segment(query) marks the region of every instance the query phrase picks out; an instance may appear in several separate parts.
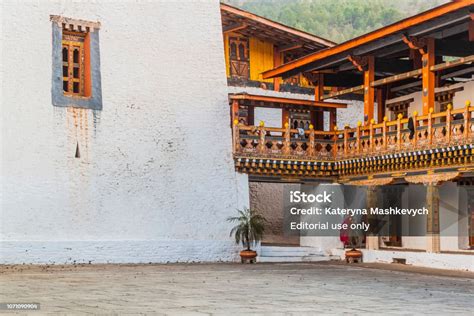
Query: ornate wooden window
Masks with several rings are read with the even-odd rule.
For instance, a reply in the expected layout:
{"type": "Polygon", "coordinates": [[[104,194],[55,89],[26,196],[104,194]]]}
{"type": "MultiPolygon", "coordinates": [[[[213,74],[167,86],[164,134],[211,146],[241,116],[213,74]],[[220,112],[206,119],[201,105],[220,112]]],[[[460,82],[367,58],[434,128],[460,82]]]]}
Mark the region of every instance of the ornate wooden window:
{"type": "Polygon", "coordinates": [[[63,91],[65,95],[80,96],[86,96],[85,91],[85,80],[86,64],[84,47],[85,37],[85,33],[79,33],[67,31],[63,31],[62,48],[62,63],[63,91]]]}
{"type": "Polygon", "coordinates": [[[229,47],[230,73],[231,77],[235,77],[239,78],[248,79],[249,77],[249,41],[247,38],[239,37],[229,37],[229,47]]]}
{"type": "Polygon", "coordinates": [[[64,16],[51,15],[52,27],[52,90],[52,105],[67,107],[71,106],[98,110],[102,109],[99,37],[100,23],[63,17],[64,16]]]}

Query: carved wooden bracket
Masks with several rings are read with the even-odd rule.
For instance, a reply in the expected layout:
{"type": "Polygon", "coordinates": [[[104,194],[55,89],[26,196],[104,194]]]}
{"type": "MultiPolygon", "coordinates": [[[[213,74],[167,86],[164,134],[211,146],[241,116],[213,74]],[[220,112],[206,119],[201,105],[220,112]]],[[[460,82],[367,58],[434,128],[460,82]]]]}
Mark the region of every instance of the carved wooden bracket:
{"type": "Polygon", "coordinates": [[[405,177],[405,180],[410,183],[417,184],[433,184],[435,185],[446,181],[450,181],[458,177],[459,177],[460,173],[458,172],[435,173],[434,173],[430,172],[428,174],[420,175],[409,176],[405,177]]]}
{"type": "Polygon", "coordinates": [[[365,186],[380,186],[392,184],[394,180],[394,178],[390,177],[386,178],[371,178],[364,180],[357,180],[351,181],[347,183],[348,185],[365,186]]]}
{"type": "Polygon", "coordinates": [[[358,56],[348,55],[347,57],[349,61],[351,61],[354,66],[361,72],[367,70],[368,62],[368,57],[366,56],[358,56]]]}
{"type": "Polygon", "coordinates": [[[402,35],[402,41],[408,45],[410,49],[418,50],[422,55],[426,53],[425,49],[427,45],[427,39],[425,38],[420,38],[412,36],[402,35]]]}
{"type": "Polygon", "coordinates": [[[303,72],[302,75],[308,80],[310,84],[316,86],[318,82],[319,74],[311,72],[303,72]]]}

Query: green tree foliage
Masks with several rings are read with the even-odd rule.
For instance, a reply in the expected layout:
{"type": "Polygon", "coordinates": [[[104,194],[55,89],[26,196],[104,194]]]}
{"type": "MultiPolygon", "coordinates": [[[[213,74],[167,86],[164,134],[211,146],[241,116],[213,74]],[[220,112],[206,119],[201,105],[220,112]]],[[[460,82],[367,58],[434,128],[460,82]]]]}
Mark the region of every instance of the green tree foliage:
{"type": "Polygon", "coordinates": [[[338,43],[342,42],[395,22],[402,19],[442,4],[449,0],[329,0],[225,0],[224,2],[259,15],[331,40],[338,43]]]}

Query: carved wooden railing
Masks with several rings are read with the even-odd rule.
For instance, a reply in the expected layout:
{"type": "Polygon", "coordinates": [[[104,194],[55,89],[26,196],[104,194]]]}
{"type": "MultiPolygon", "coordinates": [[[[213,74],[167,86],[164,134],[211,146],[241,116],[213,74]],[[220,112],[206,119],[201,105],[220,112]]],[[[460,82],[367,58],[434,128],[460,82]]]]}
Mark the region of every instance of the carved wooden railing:
{"type": "Polygon", "coordinates": [[[332,161],[415,151],[461,145],[472,144],[474,140],[474,122],[472,113],[474,108],[470,106],[470,102],[466,102],[466,107],[460,109],[452,110],[450,105],[445,112],[434,113],[431,108],[429,114],[419,116],[414,112],[412,118],[412,130],[408,127],[410,119],[400,117],[395,121],[387,121],[386,117],[382,123],[375,124],[373,120],[368,125],[364,126],[359,123],[357,127],[331,131],[315,131],[311,125],[309,130],[303,131],[290,128],[287,123],[285,128],[279,128],[265,127],[263,123],[259,126],[246,126],[238,123],[234,124],[233,137],[234,155],[241,157],[249,157],[265,159],[286,159],[332,161]]]}

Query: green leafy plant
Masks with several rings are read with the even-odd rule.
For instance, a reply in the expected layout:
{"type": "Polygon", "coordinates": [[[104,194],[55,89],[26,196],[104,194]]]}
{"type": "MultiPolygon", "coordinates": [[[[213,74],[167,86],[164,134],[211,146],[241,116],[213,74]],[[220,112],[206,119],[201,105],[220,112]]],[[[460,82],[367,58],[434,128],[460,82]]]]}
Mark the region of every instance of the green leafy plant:
{"type": "Polygon", "coordinates": [[[262,215],[258,214],[256,210],[246,208],[243,210],[238,210],[238,216],[228,218],[227,221],[234,223],[237,223],[237,225],[233,227],[230,233],[230,236],[234,236],[236,244],[242,244],[247,250],[251,250],[250,248],[251,244],[254,244],[258,242],[262,239],[264,232],[264,224],[266,220],[262,215]]]}

